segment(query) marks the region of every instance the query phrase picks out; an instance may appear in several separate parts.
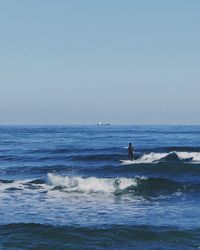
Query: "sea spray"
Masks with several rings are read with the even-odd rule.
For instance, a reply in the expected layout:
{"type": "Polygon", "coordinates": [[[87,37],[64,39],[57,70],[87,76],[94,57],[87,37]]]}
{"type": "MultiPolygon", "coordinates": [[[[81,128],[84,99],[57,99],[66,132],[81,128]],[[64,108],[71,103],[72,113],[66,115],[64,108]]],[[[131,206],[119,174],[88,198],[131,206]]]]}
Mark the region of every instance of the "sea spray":
{"type": "Polygon", "coordinates": [[[137,184],[136,178],[103,178],[91,177],[85,178],[77,176],[77,177],[62,176],[49,173],[48,176],[50,183],[54,186],[59,186],[66,190],[65,191],[73,192],[98,193],[96,192],[105,193],[112,193],[118,190],[123,190],[131,186],[136,186],[137,184]]]}

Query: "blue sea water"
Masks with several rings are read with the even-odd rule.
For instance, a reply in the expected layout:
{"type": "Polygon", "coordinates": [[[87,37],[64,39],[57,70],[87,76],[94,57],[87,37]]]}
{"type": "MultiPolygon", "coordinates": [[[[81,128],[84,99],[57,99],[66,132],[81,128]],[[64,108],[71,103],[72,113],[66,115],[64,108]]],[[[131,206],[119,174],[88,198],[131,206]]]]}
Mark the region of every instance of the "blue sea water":
{"type": "Polygon", "coordinates": [[[0,249],[10,249],[14,250],[25,249],[150,249],[200,249],[200,126],[101,126],[0,126],[0,249]],[[120,161],[127,160],[127,147],[129,142],[132,142],[135,148],[134,158],[132,162],[120,161]]]}

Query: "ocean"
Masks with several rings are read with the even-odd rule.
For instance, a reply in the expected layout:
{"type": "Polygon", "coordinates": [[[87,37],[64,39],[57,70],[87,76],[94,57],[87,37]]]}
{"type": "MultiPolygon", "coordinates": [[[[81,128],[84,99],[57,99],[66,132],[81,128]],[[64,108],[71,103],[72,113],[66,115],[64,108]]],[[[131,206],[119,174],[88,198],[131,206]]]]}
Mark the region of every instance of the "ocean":
{"type": "Polygon", "coordinates": [[[90,250],[111,249],[115,250],[144,249],[200,249],[200,126],[120,126],[116,125],[104,126],[0,126],[0,249],[6,249],[19,250],[24,249],[59,250],[73,249],[90,250]],[[134,159],[131,163],[121,160],[127,160],[127,147],[130,142],[135,146],[134,159]]]}

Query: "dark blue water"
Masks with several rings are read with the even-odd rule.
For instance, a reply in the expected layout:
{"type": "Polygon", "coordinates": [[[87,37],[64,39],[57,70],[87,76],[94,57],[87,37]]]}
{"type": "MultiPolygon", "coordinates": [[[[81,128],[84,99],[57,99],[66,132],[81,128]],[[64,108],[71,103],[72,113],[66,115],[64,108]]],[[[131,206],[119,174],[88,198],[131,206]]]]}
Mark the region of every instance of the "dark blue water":
{"type": "Polygon", "coordinates": [[[200,248],[200,126],[0,126],[0,249],[196,249],[200,248]],[[127,147],[129,142],[133,142],[135,149],[134,158],[132,162],[127,161],[127,147]]]}

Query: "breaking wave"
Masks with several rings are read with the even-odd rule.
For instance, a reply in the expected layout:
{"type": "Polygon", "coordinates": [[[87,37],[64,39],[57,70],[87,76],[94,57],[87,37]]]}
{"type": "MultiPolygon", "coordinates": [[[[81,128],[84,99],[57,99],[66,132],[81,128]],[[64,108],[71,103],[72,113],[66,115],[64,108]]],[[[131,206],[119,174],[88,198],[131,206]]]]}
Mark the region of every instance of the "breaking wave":
{"type": "Polygon", "coordinates": [[[122,164],[127,165],[132,164],[151,163],[156,163],[168,161],[175,161],[179,160],[180,161],[184,161],[193,163],[200,164],[200,152],[182,152],[172,151],[168,153],[159,153],[153,152],[146,154],[145,154],[138,158],[132,161],[123,161],[122,164]]]}
{"type": "Polygon", "coordinates": [[[60,189],[66,192],[92,193],[102,193],[119,195],[128,194],[148,196],[157,195],[162,195],[169,194],[175,192],[191,192],[196,191],[196,192],[200,191],[200,185],[198,184],[181,183],[174,181],[162,178],[147,178],[143,177],[125,178],[101,178],[91,177],[85,178],[77,176],[77,177],[62,176],[49,173],[48,176],[50,184],[56,189],[60,189]]]}
{"type": "Polygon", "coordinates": [[[33,194],[43,193],[44,192],[61,191],[65,193],[94,194],[119,195],[125,195],[149,197],[155,196],[168,195],[178,192],[180,194],[185,192],[194,194],[200,192],[200,184],[191,183],[174,181],[166,178],[147,177],[140,177],[126,178],[124,177],[108,178],[88,177],[74,176],[75,177],[58,175],[49,172],[48,176],[48,180],[46,181],[42,179],[10,181],[3,180],[1,183],[0,190],[2,195],[7,193],[14,192],[26,193],[27,191],[33,194]]]}
{"type": "Polygon", "coordinates": [[[77,177],[62,176],[49,173],[48,176],[50,184],[54,186],[55,187],[59,187],[69,192],[74,192],[95,193],[113,193],[116,191],[120,191],[132,186],[136,186],[137,184],[137,179],[135,178],[103,178],[91,177],[85,178],[77,176],[77,177]]]}

